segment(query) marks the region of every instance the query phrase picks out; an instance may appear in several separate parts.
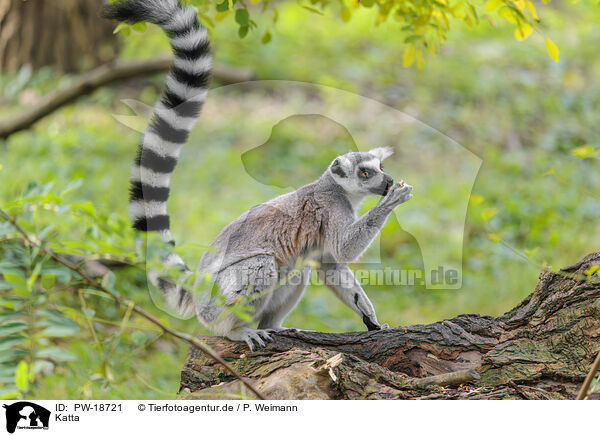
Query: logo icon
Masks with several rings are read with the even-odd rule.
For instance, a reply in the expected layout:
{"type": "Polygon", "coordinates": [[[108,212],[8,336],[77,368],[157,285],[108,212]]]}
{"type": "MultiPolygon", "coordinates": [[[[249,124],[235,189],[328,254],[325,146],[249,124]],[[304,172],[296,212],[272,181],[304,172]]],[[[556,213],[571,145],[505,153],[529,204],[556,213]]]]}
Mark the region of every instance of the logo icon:
{"type": "Polygon", "coordinates": [[[6,410],[6,428],[9,433],[14,433],[16,429],[48,429],[50,416],[51,412],[45,408],[34,403],[25,401],[21,401],[8,405],[2,405],[6,410]]]}

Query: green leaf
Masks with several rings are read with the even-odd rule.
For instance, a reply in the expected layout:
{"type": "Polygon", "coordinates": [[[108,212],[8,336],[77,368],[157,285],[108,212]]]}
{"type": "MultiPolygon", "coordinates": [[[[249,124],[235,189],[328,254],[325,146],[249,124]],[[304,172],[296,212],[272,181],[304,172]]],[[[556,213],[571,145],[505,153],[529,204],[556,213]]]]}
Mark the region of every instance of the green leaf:
{"type": "Polygon", "coordinates": [[[42,327],[46,327],[40,334],[46,337],[65,337],[74,335],[80,331],[80,327],[75,321],[58,312],[47,310],[38,310],[38,316],[46,318],[38,322],[38,325],[42,327]]]}
{"type": "Polygon", "coordinates": [[[518,22],[517,16],[517,11],[515,8],[508,6],[503,6],[498,12],[498,16],[499,16],[504,19],[513,24],[517,24],[518,22]]]}
{"type": "Polygon", "coordinates": [[[348,22],[350,21],[352,17],[352,13],[350,9],[346,7],[342,7],[340,14],[341,17],[344,22],[348,22]]]}
{"type": "Polygon", "coordinates": [[[481,216],[484,221],[487,222],[495,215],[497,214],[498,210],[495,208],[486,208],[488,209],[484,209],[481,213],[481,216]]]}
{"type": "Polygon", "coordinates": [[[10,222],[4,222],[0,223],[0,236],[10,235],[11,234],[16,233],[16,231],[10,222]]]}
{"type": "Polygon", "coordinates": [[[5,272],[3,273],[4,279],[8,282],[20,285],[20,286],[25,287],[27,286],[27,281],[24,276],[22,272],[18,271],[13,271],[15,272],[5,272]]]}
{"type": "Polygon", "coordinates": [[[11,386],[7,386],[7,387],[0,388],[0,400],[5,400],[18,399],[20,394],[18,390],[12,386],[15,386],[13,385],[11,386]]]}
{"type": "Polygon", "coordinates": [[[28,290],[30,294],[41,270],[42,265],[41,263],[37,263],[34,268],[30,276],[27,280],[27,290],[28,290]]]}
{"type": "Polygon", "coordinates": [[[573,149],[572,153],[573,155],[579,158],[584,160],[586,159],[590,159],[596,157],[597,153],[597,150],[591,145],[585,145],[577,147],[574,151],[573,149]]]}
{"type": "Polygon", "coordinates": [[[481,195],[477,194],[471,194],[468,202],[474,206],[476,206],[480,204],[484,201],[485,198],[481,195]]]}
{"type": "Polygon", "coordinates": [[[531,15],[534,20],[539,21],[539,16],[538,18],[537,12],[535,7],[530,0],[525,0],[527,9],[528,9],[531,15]]]}
{"type": "Polygon", "coordinates": [[[11,363],[7,364],[4,364],[0,365],[0,383],[14,383],[15,373],[17,364],[15,363],[11,363]]]}
{"type": "Polygon", "coordinates": [[[42,275],[40,282],[42,287],[47,290],[51,289],[54,285],[56,281],[56,274],[47,274],[47,273],[42,275]]]}
{"type": "Polygon", "coordinates": [[[46,238],[55,227],[53,224],[49,224],[51,225],[46,226],[39,231],[36,236],[37,236],[38,239],[42,240],[46,238]]]}
{"type": "Polygon", "coordinates": [[[38,185],[36,181],[30,180],[27,184],[22,195],[24,196],[22,197],[27,197],[37,193],[38,191],[38,185]]]}
{"type": "Polygon", "coordinates": [[[144,344],[147,340],[147,337],[145,333],[139,330],[137,330],[132,333],[131,338],[132,341],[135,346],[140,346],[144,344]]]}
{"type": "Polygon", "coordinates": [[[59,196],[62,196],[61,197],[66,195],[74,190],[78,189],[83,184],[83,180],[82,178],[78,178],[73,180],[64,188],[60,191],[59,196]]]}
{"type": "Polygon", "coordinates": [[[229,306],[230,309],[232,313],[233,313],[239,318],[244,321],[251,322],[252,322],[252,317],[249,311],[251,308],[247,306],[241,305],[236,305],[232,306],[229,306]]]}
{"type": "MultiPolygon", "coordinates": [[[[125,23],[119,23],[113,32],[113,35],[115,35],[125,29],[129,29],[129,24],[125,23]]],[[[128,35],[124,32],[123,33],[124,35],[128,35]]]]}
{"type": "Polygon", "coordinates": [[[247,26],[243,26],[239,27],[238,31],[238,35],[240,38],[244,38],[247,34],[249,29],[249,26],[245,25],[247,26]]]}
{"type": "Polygon", "coordinates": [[[140,22],[132,25],[131,28],[135,31],[139,33],[144,33],[147,27],[147,26],[146,22],[140,22]]]}
{"type": "Polygon", "coordinates": [[[514,30],[514,35],[517,40],[521,41],[525,39],[530,35],[533,30],[532,26],[526,23],[519,23],[518,27],[514,30]]]}
{"type": "Polygon", "coordinates": [[[405,38],[404,42],[408,44],[409,43],[413,43],[419,41],[423,39],[423,35],[418,35],[415,34],[411,35],[406,38],[405,38]]]}
{"type": "Polygon", "coordinates": [[[32,377],[33,378],[36,374],[45,373],[50,373],[54,369],[55,365],[54,363],[48,360],[36,360],[33,364],[32,371],[31,369],[32,377]]]}
{"type": "Polygon", "coordinates": [[[130,26],[126,23],[119,23],[116,27],[113,32],[113,34],[116,34],[120,32],[124,35],[126,36],[130,34],[130,26]]]}
{"type": "Polygon", "coordinates": [[[15,321],[13,322],[8,322],[0,325],[0,336],[6,336],[26,330],[28,328],[28,324],[22,321],[15,321]]]}
{"type": "Polygon", "coordinates": [[[484,8],[489,11],[492,11],[504,5],[504,0],[489,0],[484,4],[484,8]]]}
{"type": "Polygon", "coordinates": [[[18,388],[23,392],[27,391],[29,383],[29,367],[28,363],[24,360],[23,360],[18,363],[15,373],[15,383],[18,388]]]}
{"type": "Polygon", "coordinates": [[[407,44],[403,55],[402,62],[403,66],[407,68],[411,66],[413,64],[415,57],[416,50],[414,45],[409,43],[410,44],[407,44]]]}
{"type": "Polygon", "coordinates": [[[93,218],[95,217],[95,209],[93,203],[89,202],[81,202],[77,203],[73,203],[70,209],[79,211],[93,218]]]}
{"type": "Polygon", "coordinates": [[[416,53],[416,65],[418,70],[422,70],[424,66],[424,58],[422,52],[419,50],[417,50],[416,53]]]}
{"type": "Polygon", "coordinates": [[[596,264],[595,264],[593,265],[592,265],[584,272],[587,277],[591,277],[594,273],[598,274],[597,273],[600,269],[600,265],[596,264]]]}
{"type": "Polygon", "coordinates": [[[73,354],[59,347],[50,347],[39,350],[35,355],[40,358],[49,358],[53,360],[58,362],[71,361],[76,360],[76,356],[73,354]]]}
{"type": "Polygon", "coordinates": [[[47,275],[54,275],[59,282],[63,284],[68,284],[71,280],[72,272],[66,268],[45,268],[41,270],[42,278],[47,275]]]}
{"type": "Polygon", "coordinates": [[[229,2],[228,0],[224,0],[222,3],[218,3],[216,6],[216,10],[219,12],[225,12],[229,10],[229,2]]]}
{"type": "Polygon", "coordinates": [[[81,308],[81,310],[85,316],[89,318],[93,318],[95,314],[96,313],[94,309],[86,308],[81,308]]]}
{"type": "Polygon", "coordinates": [[[245,9],[237,9],[235,13],[235,21],[241,26],[247,26],[249,22],[249,14],[247,10],[245,9]]]}
{"type": "Polygon", "coordinates": [[[68,337],[73,335],[79,332],[80,328],[78,327],[62,325],[64,326],[57,325],[48,327],[39,334],[44,337],[68,337]]]}
{"type": "Polygon", "coordinates": [[[488,233],[488,238],[492,241],[496,243],[500,242],[503,239],[498,234],[494,233],[490,233],[489,235],[488,233]]]}
{"type": "Polygon", "coordinates": [[[319,14],[320,15],[324,15],[324,13],[320,10],[309,6],[303,5],[301,5],[303,8],[313,13],[319,14]]]}
{"type": "MultiPolygon", "coordinates": [[[[19,317],[23,315],[23,312],[18,311],[14,311],[12,312],[0,312],[0,322],[2,322],[6,320],[7,319],[12,318],[19,317]]],[[[0,340],[1,342],[1,338],[0,340]]]]}
{"type": "Polygon", "coordinates": [[[12,348],[17,344],[22,341],[26,338],[23,336],[6,336],[0,338],[0,350],[6,350],[12,348]]]}
{"type": "Polygon", "coordinates": [[[539,250],[539,247],[536,247],[532,249],[525,249],[524,251],[525,255],[529,258],[533,257],[539,250]]]}
{"type": "MultiPolygon", "coordinates": [[[[20,349],[16,348],[18,349],[4,350],[0,354],[0,362],[2,363],[11,362],[22,359],[29,355],[29,351],[25,349],[20,349]]],[[[12,381],[12,376],[10,378],[12,381]]]]}
{"type": "Polygon", "coordinates": [[[101,283],[103,287],[108,289],[110,290],[114,290],[114,286],[116,281],[116,277],[114,273],[110,271],[102,277],[102,279],[101,283]]]}
{"type": "Polygon", "coordinates": [[[264,35],[261,41],[263,44],[266,44],[270,42],[272,38],[272,36],[269,30],[267,30],[264,35]]]}

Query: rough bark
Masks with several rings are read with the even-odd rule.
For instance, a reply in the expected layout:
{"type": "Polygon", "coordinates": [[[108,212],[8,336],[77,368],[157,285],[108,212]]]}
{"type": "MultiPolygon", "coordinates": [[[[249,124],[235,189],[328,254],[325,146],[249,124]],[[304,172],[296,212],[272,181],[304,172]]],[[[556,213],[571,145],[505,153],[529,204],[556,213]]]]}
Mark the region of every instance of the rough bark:
{"type": "MultiPolygon", "coordinates": [[[[585,272],[593,265],[600,265],[600,251],[558,272],[544,271],[534,292],[513,309],[498,318],[469,314],[427,325],[417,325],[372,332],[356,332],[336,334],[301,331],[285,331],[275,335],[275,341],[266,348],[251,353],[245,345],[216,337],[201,338],[243,375],[254,382],[254,386],[268,399],[571,399],[575,397],[600,347],[600,279],[596,276],[588,277],[585,272]]],[[[189,352],[181,376],[181,398],[220,398],[243,392],[240,384],[216,364],[193,348],[189,352]]]]}
{"type": "Polygon", "coordinates": [[[35,70],[44,66],[51,65],[62,71],[73,71],[94,66],[113,58],[116,48],[116,39],[113,34],[114,23],[99,18],[98,12],[106,0],[0,0],[0,71],[14,71],[27,64],[35,70]]]}

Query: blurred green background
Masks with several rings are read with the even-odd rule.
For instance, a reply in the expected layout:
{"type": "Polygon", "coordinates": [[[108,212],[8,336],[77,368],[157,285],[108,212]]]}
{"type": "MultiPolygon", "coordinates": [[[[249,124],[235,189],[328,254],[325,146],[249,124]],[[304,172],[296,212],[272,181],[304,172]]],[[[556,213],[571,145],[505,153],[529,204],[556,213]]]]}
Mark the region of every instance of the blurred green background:
{"type": "MultiPolygon", "coordinates": [[[[237,25],[230,19],[218,24],[212,36],[216,61],[253,70],[259,79],[302,81],[337,88],[377,100],[420,121],[425,126],[396,141],[402,158],[403,141],[416,140],[434,129],[482,159],[468,204],[462,244],[463,286],[458,290],[428,290],[423,287],[366,287],[380,320],[394,326],[433,322],[463,313],[502,314],[534,290],[541,268],[559,269],[600,248],[600,217],[598,154],[600,143],[600,61],[598,57],[600,12],[593,2],[563,3],[543,9],[544,30],[560,48],[560,63],[549,59],[543,37],[535,31],[526,41],[516,41],[511,28],[482,22],[472,30],[457,23],[438,57],[427,56],[423,70],[402,67],[403,36],[393,21],[374,27],[375,15],[370,11],[355,13],[348,24],[333,14],[316,15],[293,4],[282,4],[270,43],[262,44],[263,32],[252,31],[243,39],[237,38],[237,25]]],[[[160,75],[104,88],[0,143],[0,204],[8,210],[18,210],[29,229],[36,234],[51,222],[53,243],[77,253],[135,253],[133,233],[127,230],[126,208],[129,170],[140,134],[116,120],[113,115],[134,115],[120,100],[133,99],[152,105],[160,93],[164,77],[160,75]],[[78,179],[83,182],[61,199],[50,197],[78,179]]],[[[110,300],[90,292],[81,293],[68,278],[38,289],[37,300],[28,295],[15,297],[10,286],[0,287],[0,353],[0,396],[39,398],[174,398],[187,346],[165,337],[143,321],[130,316],[110,300]],[[31,360],[34,353],[51,356],[38,365],[26,386],[15,386],[15,362],[31,360]],[[59,334],[46,333],[53,315],[64,328],[59,334]],[[40,309],[43,330],[31,327],[40,309]],[[20,330],[14,319],[21,315],[27,320],[20,330]],[[24,342],[9,339],[23,336],[24,342]]],[[[175,174],[169,206],[176,240],[205,246],[231,219],[274,194],[308,182],[325,169],[332,155],[347,146],[345,132],[319,120],[293,119],[281,126],[273,137],[277,147],[267,161],[280,163],[280,168],[262,167],[264,180],[249,185],[247,172],[239,170],[242,154],[262,141],[261,133],[241,129],[254,112],[277,113],[331,98],[327,90],[304,96],[300,90],[246,86],[211,91],[206,109],[175,174]]],[[[11,115],[39,102],[39,97],[74,81],[74,76],[45,67],[33,72],[27,69],[0,74],[0,117],[11,115]]],[[[312,286],[284,325],[322,331],[364,330],[361,320],[322,286],[312,286]]],[[[381,257],[385,267],[423,268],[421,243],[402,227],[402,221],[392,217],[381,234],[381,257]]],[[[190,333],[202,333],[196,320],[178,320],[158,310],[149,299],[142,270],[116,269],[115,289],[158,315],[167,324],[190,333]]],[[[170,51],[161,30],[149,26],[146,32],[120,36],[122,60],[149,58],[170,51]]],[[[448,240],[435,236],[446,232],[442,216],[424,215],[419,222],[431,236],[427,242],[451,254],[448,240]]],[[[411,160],[410,171],[425,180],[436,173],[435,158],[411,160]]],[[[5,239],[1,249],[5,269],[12,270],[25,256],[5,239]]],[[[432,188],[427,192],[439,206],[451,208],[455,200],[432,188]]],[[[360,113],[363,122],[379,129],[376,114],[360,113]]],[[[391,159],[389,173],[403,169],[403,159],[391,159]]],[[[419,184],[415,183],[415,202],[404,206],[418,211],[419,184]]],[[[348,104],[349,119],[361,109],[348,104]]],[[[270,18],[255,17],[259,24],[270,26],[270,18]]],[[[377,202],[374,198],[363,205],[365,210],[377,202]]]]}

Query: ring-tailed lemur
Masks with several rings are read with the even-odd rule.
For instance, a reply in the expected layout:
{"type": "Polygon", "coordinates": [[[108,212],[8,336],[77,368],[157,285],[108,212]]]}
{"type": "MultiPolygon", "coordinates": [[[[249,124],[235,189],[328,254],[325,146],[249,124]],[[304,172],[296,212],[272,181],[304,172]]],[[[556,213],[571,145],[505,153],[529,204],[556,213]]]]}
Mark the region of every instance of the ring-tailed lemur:
{"type": "MultiPolygon", "coordinates": [[[[167,301],[182,314],[194,314],[215,333],[237,341],[245,341],[251,349],[270,340],[270,332],[281,329],[282,322],[302,297],[311,273],[312,266],[303,265],[296,282],[282,280],[295,268],[298,260],[316,252],[321,254],[317,269],[322,280],[345,304],[359,315],[369,330],[381,329],[372,304],[347,264],[356,261],[370,245],[395,207],[412,198],[412,186],[404,184],[393,184],[393,179],[383,172],[382,161],[393,153],[392,148],[384,147],[364,152],[353,152],[336,157],[319,179],[292,192],[275,198],[246,212],[224,228],[211,244],[212,250],[202,256],[197,271],[210,274],[226,306],[245,300],[253,309],[253,321],[258,323],[258,329],[251,328],[249,323],[232,313],[222,316],[224,308],[215,295],[190,293],[181,286],[149,273],[153,282],[166,294],[167,301]],[[363,199],[370,195],[381,195],[384,199],[358,219],[357,211],[363,199]]],[[[104,13],[106,17],[130,23],[146,21],[160,25],[168,34],[175,56],[173,66],[166,79],[166,89],[162,98],[155,106],[152,121],[144,134],[132,175],[130,214],[135,230],[158,232],[166,242],[172,243],[166,206],[170,179],[182,145],[186,141],[206,96],[211,60],[206,30],[200,25],[193,9],[174,0],[125,0],[105,6],[104,13]]],[[[171,253],[164,262],[168,265],[180,266],[185,276],[191,273],[179,256],[171,253]]]]}

